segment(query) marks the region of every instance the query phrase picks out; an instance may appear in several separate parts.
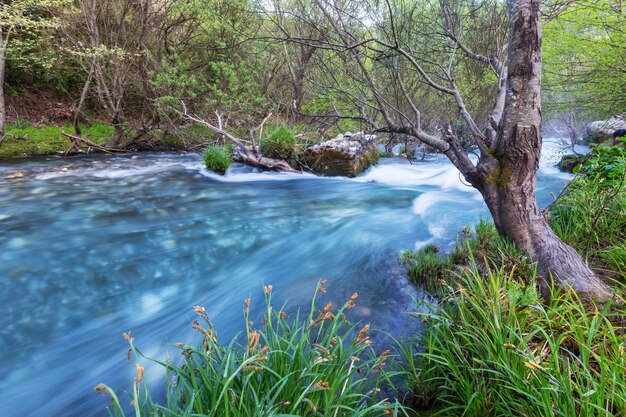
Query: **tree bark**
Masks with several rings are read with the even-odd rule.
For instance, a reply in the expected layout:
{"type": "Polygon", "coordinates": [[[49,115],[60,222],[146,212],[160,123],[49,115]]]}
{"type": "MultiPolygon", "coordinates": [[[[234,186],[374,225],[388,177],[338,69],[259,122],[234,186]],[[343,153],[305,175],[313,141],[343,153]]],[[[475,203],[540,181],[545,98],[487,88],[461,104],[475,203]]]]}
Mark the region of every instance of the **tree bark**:
{"type": "Polygon", "coordinates": [[[508,0],[510,36],[509,45],[509,60],[506,96],[503,115],[491,155],[484,155],[479,163],[477,176],[467,178],[482,194],[500,233],[511,238],[520,249],[528,253],[534,261],[538,262],[539,271],[545,281],[539,284],[547,291],[550,277],[562,287],[576,291],[582,298],[591,301],[607,301],[612,297],[606,285],[598,279],[576,251],[558,238],[539,211],[535,196],[536,181],[542,142],[541,131],[541,26],[539,20],[539,0],[508,0]]]}

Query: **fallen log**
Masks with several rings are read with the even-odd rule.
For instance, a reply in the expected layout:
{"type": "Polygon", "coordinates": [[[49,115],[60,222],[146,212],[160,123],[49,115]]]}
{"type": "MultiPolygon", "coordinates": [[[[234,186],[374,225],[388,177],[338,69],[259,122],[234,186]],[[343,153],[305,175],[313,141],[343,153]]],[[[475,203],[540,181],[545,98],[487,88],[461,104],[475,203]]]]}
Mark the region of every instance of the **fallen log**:
{"type": "Polygon", "coordinates": [[[297,170],[285,161],[279,160],[263,157],[257,157],[253,155],[247,154],[242,154],[237,151],[233,154],[233,160],[248,165],[266,170],[287,172],[294,173],[301,173],[301,171],[297,170]]]}

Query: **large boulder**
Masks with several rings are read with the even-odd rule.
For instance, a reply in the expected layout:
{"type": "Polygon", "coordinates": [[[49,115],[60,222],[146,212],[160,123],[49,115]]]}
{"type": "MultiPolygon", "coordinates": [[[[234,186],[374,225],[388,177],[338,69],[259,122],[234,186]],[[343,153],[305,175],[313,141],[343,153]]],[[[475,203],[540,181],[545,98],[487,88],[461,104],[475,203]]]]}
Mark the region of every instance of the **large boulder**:
{"type": "Polygon", "coordinates": [[[618,116],[614,116],[607,120],[594,121],[586,126],[583,138],[586,142],[593,143],[599,143],[612,138],[614,132],[618,129],[626,129],[626,125],[625,114],[618,116]]]}
{"type": "Polygon", "coordinates": [[[341,134],[335,138],[310,147],[304,152],[304,159],[308,167],[315,173],[332,176],[343,176],[354,177],[371,165],[377,163],[379,157],[376,136],[372,135],[367,135],[361,132],[357,133],[349,133],[341,134]]]}

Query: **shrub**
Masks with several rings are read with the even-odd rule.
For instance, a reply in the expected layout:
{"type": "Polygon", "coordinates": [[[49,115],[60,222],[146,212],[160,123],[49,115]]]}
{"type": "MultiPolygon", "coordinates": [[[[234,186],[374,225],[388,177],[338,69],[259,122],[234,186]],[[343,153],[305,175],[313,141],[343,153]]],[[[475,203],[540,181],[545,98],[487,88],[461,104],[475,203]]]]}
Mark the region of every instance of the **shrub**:
{"type": "Polygon", "coordinates": [[[283,126],[279,126],[271,132],[271,133],[267,138],[263,138],[261,145],[262,154],[268,157],[278,159],[288,160],[292,158],[296,152],[297,142],[294,132],[283,126]]]}
{"type": "Polygon", "coordinates": [[[543,305],[537,293],[535,283],[523,284],[512,278],[507,268],[502,266],[483,273],[473,268],[458,276],[460,284],[453,288],[444,286],[445,295],[439,305],[421,305],[416,315],[423,318],[426,329],[418,340],[422,350],[417,352],[413,344],[402,343],[404,361],[407,365],[406,376],[424,404],[437,406],[435,415],[500,416],[504,415],[549,416],[622,416],[626,406],[626,358],[624,354],[624,329],[618,325],[626,312],[623,305],[606,305],[600,310],[587,311],[584,304],[574,293],[564,294],[556,287],[552,288],[552,298],[543,305]]]}
{"type": "MultiPolygon", "coordinates": [[[[203,336],[200,346],[177,344],[182,354],[182,364],[156,362],[167,370],[167,403],[162,405],[152,400],[147,387],[142,381],[144,367],[136,365],[138,373],[132,395],[136,415],[157,415],[188,416],[192,415],[241,417],[304,416],[355,417],[391,415],[407,415],[401,404],[388,402],[380,392],[379,387],[390,382],[391,375],[385,371],[388,351],[376,355],[371,347],[371,340],[368,335],[369,325],[361,326],[350,325],[346,318],[349,309],[353,307],[357,297],[356,293],[340,309],[333,309],[330,302],[321,310],[316,309],[316,296],[313,297],[310,313],[305,318],[298,314],[290,321],[283,309],[274,310],[271,304],[272,286],[266,286],[266,308],[258,329],[251,328],[249,313],[250,299],[245,300],[244,316],[245,330],[243,337],[236,337],[226,345],[221,344],[205,310],[197,306],[193,308],[200,318],[191,326],[203,336]]],[[[108,386],[101,384],[95,389],[111,395],[116,415],[124,415],[119,399],[108,386]]],[[[131,344],[131,350],[140,361],[143,357],[130,336],[125,336],[131,344]]],[[[326,292],[323,281],[318,284],[316,294],[326,292]]]]}
{"type": "Polygon", "coordinates": [[[203,159],[205,164],[208,169],[212,171],[221,175],[225,174],[229,167],[231,163],[231,154],[229,150],[224,147],[220,146],[211,146],[206,148],[203,154],[203,159]]]}

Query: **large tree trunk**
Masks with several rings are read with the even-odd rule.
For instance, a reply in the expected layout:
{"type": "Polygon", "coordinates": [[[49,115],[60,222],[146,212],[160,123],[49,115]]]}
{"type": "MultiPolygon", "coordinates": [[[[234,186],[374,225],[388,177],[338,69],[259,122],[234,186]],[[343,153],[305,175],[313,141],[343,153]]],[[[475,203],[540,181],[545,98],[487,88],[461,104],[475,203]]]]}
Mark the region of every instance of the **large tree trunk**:
{"type": "MultiPolygon", "coordinates": [[[[610,299],[611,295],[606,286],[594,274],[575,250],[560,240],[551,229],[540,212],[534,195],[542,141],[541,132],[541,27],[539,21],[539,0],[508,0],[510,33],[509,50],[508,82],[504,112],[493,149],[493,159],[486,155],[478,166],[483,175],[472,181],[482,194],[500,233],[510,237],[520,249],[529,253],[532,259],[538,262],[540,274],[547,280],[551,277],[562,287],[574,290],[587,300],[604,301],[610,299]]],[[[546,290],[548,281],[541,286],[546,290]]]]}
{"type": "Polygon", "coordinates": [[[520,178],[515,173],[499,178],[505,181],[510,181],[508,187],[487,183],[480,189],[494,220],[495,225],[500,233],[511,238],[518,248],[529,254],[531,258],[538,263],[538,272],[543,279],[539,284],[544,295],[548,295],[551,279],[559,286],[576,291],[585,300],[602,302],[610,299],[611,295],[606,285],[598,279],[574,249],[559,239],[547,223],[544,217],[539,211],[534,195],[534,186],[521,186],[516,181],[520,178]]]}

